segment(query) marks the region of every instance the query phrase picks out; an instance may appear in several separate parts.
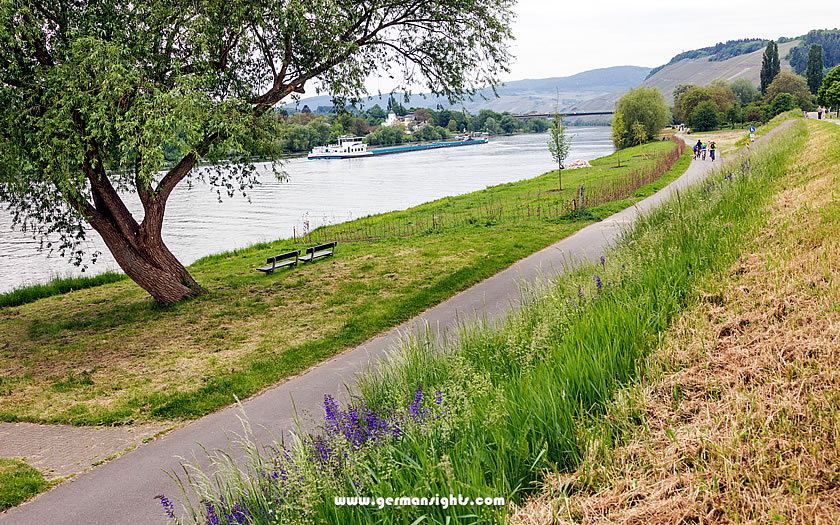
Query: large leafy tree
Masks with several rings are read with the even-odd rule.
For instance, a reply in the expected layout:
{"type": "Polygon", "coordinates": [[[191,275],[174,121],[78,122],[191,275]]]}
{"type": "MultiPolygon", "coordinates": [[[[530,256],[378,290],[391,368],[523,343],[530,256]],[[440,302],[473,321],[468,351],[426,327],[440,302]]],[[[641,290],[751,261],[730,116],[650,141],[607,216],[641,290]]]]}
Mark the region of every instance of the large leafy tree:
{"type": "Polygon", "coordinates": [[[797,107],[810,111],[813,105],[812,100],[812,96],[805,78],[788,71],[784,71],[779,73],[767,88],[765,98],[767,103],[771,103],[780,93],[787,93],[791,95],[795,98],[797,107]]]}
{"type": "Polygon", "coordinates": [[[808,57],[806,72],[805,76],[807,80],[808,86],[812,94],[816,95],[822,83],[824,72],[823,49],[819,44],[811,44],[808,57]]]}
{"type": "Polygon", "coordinates": [[[825,77],[817,95],[817,100],[820,105],[835,109],[840,108],[840,66],[836,66],[825,77]]]}
{"type": "Polygon", "coordinates": [[[742,105],[746,105],[752,102],[758,96],[758,92],[750,80],[746,78],[739,78],[732,82],[730,88],[739,100],[742,105]]]}
{"type": "Polygon", "coordinates": [[[778,50],[778,46],[775,41],[770,40],[768,43],[762,58],[762,64],[760,72],[760,90],[762,94],[765,94],[768,87],[781,70],[780,61],[778,50]]]}
{"type": "Polygon", "coordinates": [[[312,86],[330,91],[341,101],[362,96],[365,77],[380,71],[405,80],[403,87],[420,86],[455,99],[477,87],[493,83],[508,66],[512,0],[299,0],[291,1],[243,0],[0,0],[0,199],[12,207],[17,224],[41,234],[60,234],[60,249],[80,263],[87,224],[100,235],[124,272],[155,298],[168,304],[199,293],[202,289],[163,243],[161,232],[167,200],[178,185],[198,175],[228,194],[248,190],[256,181],[255,168],[247,162],[250,151],[270,149],[271,138],[265,131],[273,118],[273,105],[312,86]],[[128,192],[135,192],[143,206],[143,217],[134,217],[122,199],[128,192]],[[166,164],[163,151],[178,152],[174,162],[166,164]],[[213,168],[193,173],[198,162],[206,162],[213,168]]]}
{"type": "MultiPolygon", "coordinates": [[[[617,112],[621,114],[627,131],[632,131],[635,123],[641,123],[649,137],[655,137],[671,119],[671,114],[662,94],[657,88],[649,87],[642,87],[631,90],[620,98],[617,104],[617,112]]],[[[624,147],[630,145],[632,140],[629,133],[625,138],[624,147]]],[[[684,99],[686,94],[680,98],[684,99]]]]}

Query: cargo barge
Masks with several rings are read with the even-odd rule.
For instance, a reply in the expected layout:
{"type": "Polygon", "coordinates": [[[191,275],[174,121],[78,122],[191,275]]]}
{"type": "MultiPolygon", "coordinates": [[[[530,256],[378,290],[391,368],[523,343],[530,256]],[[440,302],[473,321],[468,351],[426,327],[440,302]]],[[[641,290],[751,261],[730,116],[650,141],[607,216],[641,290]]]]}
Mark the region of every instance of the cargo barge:
{"type": "Polygon", "coordinates": [[[489,141],[486,137],[476,138],[465,136],[460,140],[421,144],[394,146],[369,150],[360,137],[341,137],[338,144],[316,147],[308,155],[307,159],[336,159],[357,158],[427,150],[472,145],[485,144],[489,141]]]}

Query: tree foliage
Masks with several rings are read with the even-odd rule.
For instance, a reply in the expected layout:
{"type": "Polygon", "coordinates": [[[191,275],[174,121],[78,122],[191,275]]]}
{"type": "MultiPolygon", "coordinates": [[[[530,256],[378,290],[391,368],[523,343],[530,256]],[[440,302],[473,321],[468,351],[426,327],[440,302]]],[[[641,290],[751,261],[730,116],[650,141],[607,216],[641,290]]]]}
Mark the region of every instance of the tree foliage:
{"type": "Polygon", "coordinates": [[[359,0],[272,2],[261,0],[155,0],[79,2],[75,1],[0,0],[0,199],[10,204],[17,224],[38,233],[60,234],[60,251],[81,262],[87,223],[98,232],[124,271],[159,301],[173,302],[202,290],[166,247],[161,236],[166,203],[176,186],[186,179],[204,178],[222,194],[245,192],[256,183],[256,170],[247,160],[255,145],[272,152],[273,105],[312,86],[334,93],[339,104],[362,97],[366,77],[384,70],[402,80],[402,87],[419,86],[454,100],[496,80],[508,68],[512,0],[441,0],[436,2],[359,0]],[[121,198],[125,192],[137,193],[144,210],[142,221],[134,217],[121,198]],[[165,144],[182,158],[169,167],[165,164],[165,144]],[[208,169],[192,173],[199,161],[211,164],[208,169]]]}
{"type": "Polygon", "coordinates": [[[809,51],[808,60],[805,75],[811,94],[816,95],[822,83],[824,72],[823,49],[819,44],[811,44],[809,51]]]}
{"type": "Polygon", "coordinates": [[[700,103],[692,112],[689,118],[689,125],[693,131],[709,131],[714,129],[720,124],[720,113],[717,104],[711,100],[705,100],[700,103]]]}
{"type": "Polygon", "coordinates": [[[778,94],[773,100],[771,104],[770,103],[771,118],[782,113],[797,108],[797,103],[795,97],[788,93],[782,93],[778,94]]]}
{"type": "Polygon", "coordinates": [[[676,85],[672,93],[673,99],[676,105],[684,93],[697,86],[693,83],[682,83],[676,85]]]}
{"type": "MultiPolygon", "coordinates": [[[[655,136],[670,122],[671,116],[670,111],[661,92],[655,87],[641,87],[630,91],[619,99],[616,112],[621,114],[627,130],[632,130],[634,123],[641,123],[649,137],[655,136]]],[[[625,136],[624,146],[629,145],[631,140],[630,136],[625,136]]]]}
{"type": "Polygon", "coordinates": [[[817,95],[817,100],[820,105],[827,107],[836,108],[840,107],[840,66],[836,66],[825,77],[817,95]]]}
{"type": "Polygon", "coordinates": [[[762,58],[762,64],[760,74],[760,90],[762,94],[766,94],[766,90],[776,76],[781,71],[780,60],[778,52],[778,45],[771,39],[768,43],[762,58]]]}
{"type": "Polygon", "coordinates": [[[823,51],[824,67],[832,68],[837,65],[840,65],[840,30],[835,29],[831,30],[814,30],[810,31],[804,36],[799,38],[800,42],[794,47],[790,51],[787,58],[796,74],[803,74],[807,69],[807,65],[810,54],[811,45],[816,44],[820,45],[823,51]]]}
{"type": "Polygon", "coordinates": [[[767,88],[765,98],[769,104],[781,93],[787,93],[793,96],[795,99],[797,107],[807,110],[812,109],[812,96],[806,80],[804,78],[789,71],[784,71],[779,73],[767,88]]]}
{"type": "Polygon", "coordinates": [[[730,88],[739,100],[741,105],[746,105],[750,103],[759,96],[759,92],[750,80],[746,78],[738,78],[730,84],[730,88]]]}

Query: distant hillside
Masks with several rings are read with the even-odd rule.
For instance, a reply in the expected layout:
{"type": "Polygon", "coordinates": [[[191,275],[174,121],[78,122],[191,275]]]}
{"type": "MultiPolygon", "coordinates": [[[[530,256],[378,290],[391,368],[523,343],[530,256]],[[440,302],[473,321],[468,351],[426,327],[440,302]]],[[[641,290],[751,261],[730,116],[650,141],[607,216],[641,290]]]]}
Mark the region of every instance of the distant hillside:
{"type": "MultiPolygon", "coordinates": [[[[716,59],[715,55],[702,55],[697,58],[685,58],[665,65],[644,81],[641,85],[657,87],[666,96],[666,100],[671,104],[673,90],[676,85],[684,83],[694,83],[700,85],[705,85],[716,79],[721,78],[729,82],[739,78],[746,78],[758,85],[764,46],[759,49],[723,60],[716,59]]],[[[790,70],[791,66],[787,58],[789,51],[799,44],[799,40],[787,41],[779,44],[779,53],[783,70],[790,70]]]]}
{"type": "MultiPolygon", "coordinates": [[[[612,93],[622,93],[639,85],[649,73],[650,68],[633,66],[618,66],[592,70],[565,77],[511,81],[497,87],[498,98],[494,97],[492,90],[486,89],[479,92],[473,98],[453,106],[446,99],[426,94],[412,95],[408,103],[404,102],[402,93],[394,93],[394,98],[407,107],[426,107],[463,108],[475,114],[482,109],[489,109],[500,112],[506,111],[519,114],[531,112],[545,113],[554,110],[559,95],[561,110],[566,110],[585,101],[599,98],[612,93]]],[[[306,104],[314,112],[319,107],[330,107],[332,103],[329,96],[306,97],[296,104],[289,104],[283,107],[290,111],[298,111],[306,104]]],[[[370,107],[376,104],[386,108],[390,94],[367,98],[364,102],[364,107],[370,107]]],[[[612,109],[614,103],[598,109],[612,109]]]]}
{"type": "Polygon", "coordinates": [[[763,39],[742,39],[738,40],[731,40],[724,43],[719,43],[713,46],[683,52],[675,56],[666,64],[652,69],[648,76],[651,77],[666,67],[686,59],[694,59],[707,57],[709,61],[724,61],[742,55],[747,54],[766,47],[769,40],[763,39]]]}

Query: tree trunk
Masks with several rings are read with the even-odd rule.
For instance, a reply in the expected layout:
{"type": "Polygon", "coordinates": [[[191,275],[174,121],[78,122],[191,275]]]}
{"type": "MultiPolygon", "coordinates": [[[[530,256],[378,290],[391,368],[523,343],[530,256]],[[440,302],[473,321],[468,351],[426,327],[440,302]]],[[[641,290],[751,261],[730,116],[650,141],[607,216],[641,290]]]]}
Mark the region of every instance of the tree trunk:
{"type": "Polygon", "coordinates": [[[558,179],[559,189],[562,190],[562,162],[558,162],[558,179]]]}
{"type": "MultiPolygon", "coordinates": [[[[120,267],[130,278],[159,302],[169,304],[201,294],[204,290],[194,279],[163,243],[158,221],[148,216],[135,232],[122,232],[112,221],[99,217],[90,220],[90,224],[100,235],[120,267]]],[[[162,220],[162,206],[159,206],[159,213],[162,220]]]]}
{"type": "Polygon", "coordinates": [[[167,248],[159,236],[150,242],[133,244],[108,223],[104,225],[94,225],[120,267],[130,278],[159,302],[168,304],[201,294],[204,290],[167,248]]]}

